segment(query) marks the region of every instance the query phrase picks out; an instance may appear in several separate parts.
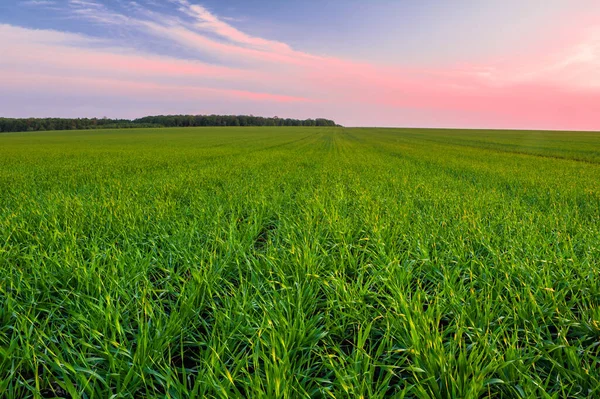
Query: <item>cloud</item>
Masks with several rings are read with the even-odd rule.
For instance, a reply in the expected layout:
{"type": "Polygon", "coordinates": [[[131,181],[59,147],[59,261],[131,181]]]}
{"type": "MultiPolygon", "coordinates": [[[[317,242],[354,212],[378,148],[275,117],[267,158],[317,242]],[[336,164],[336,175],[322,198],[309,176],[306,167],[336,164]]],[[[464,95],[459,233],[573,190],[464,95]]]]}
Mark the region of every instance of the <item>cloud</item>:
{"type": "Polygon", "coordinates": [[[185,0],[169,0],[178,5],[179,10],[185,15],[193,18],[193,22],[189,23],[174,15],[168,15],[156,13],[139,5],[136,9],[136,17],[132,17],[109,10],[105,6],[84,0],[70,0],[71,12],[76,16],[98,23],[140,30],[159,39],[168,39],[192,50],[199,51],[222,60],[244,64],[271,62],[277,64],[283,63],[300,65],[324,59],[324,57],[317,56],[291,49],[287,44],[279,42],[251,36],[244,33],[216,17],[205,8],[197,5],[191,5],[185,0]],[[86,3],[94,4],[94,7],[85,7],[86,3]],[[215,36],[225,41],[217,40],[215,36]]]}
{"type": "Polygon", "coordinates": [[[58,44],[78,46],[94,45],[100,43],[105,43],[106,40],[94,38],[79,34],[47,29],[32,29],[0,23],[0,35],[3,39],[0,43],[0,45],[7,46],[27,45],[31,43],[42,44],[58,44]]]}
{"type": "Polygon", "coordinates": [[[296,102],[312,102],[316,100],[294,95],[265,91],[261,82],[269,78],[260,72],[207,64],[199,61],[180,59],[138,52],[132,49],[112,47],[112,43],[80,35],[47,30],[34,30],[0,24],[0,36],[8,39],[0,43],[0,53],[9,55],[0,59],[0,88],[7,90],[28,90],[65,93],[108,94],[138,98],[149,96],[175,96],[191,100],[218,97],[256,101],[265,101],[289,103],[296,102]]]}
{"type": "Polygon", "coordinates": [[[56,5],[56,2],[51,0],[29,0],[25,1],[22,1],[18,4],[25,6],[51,6],[56,5]]]}
{"type": "Polygon", "coordinates": [[[99,94],[126,97],[136,100],[148,96],[157,98],[163,96],[185,100],[196,100],[219,97],[223,97],[241,100],[293,103],[313,102],[305,98],[252,91],[181,85],[173,85],[169,84],[117,79],[79,76],[68,76],[46,73],[34,74],[13,70],[0,77],[0,86],[17,90],[27,90],[28,85],[34,84],[37,90],[46,90],[64,94],[64,93],[75,94],[85,91],[89,94],[99,94]]]}
{"type": "Polygon", "coordinates": [[[293,51],[287,44],[280,42],[252,36],[242,32],[223,20],[214,15],[204,7],[200,5],[191,5],[184,0],[182,9],[186,14],[192,17],[196,20],[195,26],[200,29],[215,34],[232,42],[267,51],[274,52],[280,52],[289,53],[293,51]]]}
{"type": "Polygon", "coordinates": [[[130,18],[117,12],[112,12],[104,4],[89,0],[69,0],[69,12],[78,18],[82,18],[99,24],[110,25],[117,25],[122,26],[130,22],[130,18]]]}
{"type": "Polygon", "coordinates": [[[73,6],[80,7],[96,8],[99,9],[104,8],[104,5],[91,0],[69,0],[69,4],[73,6]]]}

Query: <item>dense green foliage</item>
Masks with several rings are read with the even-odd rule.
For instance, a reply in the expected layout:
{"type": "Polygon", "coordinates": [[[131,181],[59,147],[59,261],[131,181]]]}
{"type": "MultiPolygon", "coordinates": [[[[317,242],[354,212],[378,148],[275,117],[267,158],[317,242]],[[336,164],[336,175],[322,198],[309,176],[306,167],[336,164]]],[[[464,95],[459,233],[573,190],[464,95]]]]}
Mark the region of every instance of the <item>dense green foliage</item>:
{"type": "Polygon", "coordinates": [[[322,128],[224,128],[8,134],[0,136],[0,392],[7,398],[59,395],[84,398],[135,397],[308,397],[363,398],[600,397],[600,133],[490,132],[322,128]]]}
{"type": "Polygon", "coordinates": [[[181,115],[175,115],[173,116],[150,116],[137,119],[133,122],[143,124],[151,124],[166,127],[185,127],[208,126],[318,126],[323,127],[327,126],[331,127],[336,126],[335,121],[321,118],[301,120],[288,118],[277,118],[279,117],[268,118],[256,116],[214,115],[203,116],[181,115]]]}
{"type": "Polygon", "coordinates": [[[25,118],[21,119],[11,118],[0,118],[0,132],[14,132],[60,130],[105,129],[132,128],[169,127],[224,126],[331,126],[336,126],[335,121],[319,118],[302,120],[276,117],[268,118],[256,116],[234,115],[161,115],[159,116],[149,116],[132,120],[122,119],[74,118],[70,119],[58,118],[25,118]]]}

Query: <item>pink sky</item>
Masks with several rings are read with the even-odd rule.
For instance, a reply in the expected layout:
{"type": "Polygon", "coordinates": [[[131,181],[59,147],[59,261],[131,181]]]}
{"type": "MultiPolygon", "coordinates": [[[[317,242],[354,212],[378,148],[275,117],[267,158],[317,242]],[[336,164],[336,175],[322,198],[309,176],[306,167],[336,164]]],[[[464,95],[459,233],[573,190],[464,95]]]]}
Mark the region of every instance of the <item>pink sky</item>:
{"type": "Polygon", "coordinates": [[[513,52],[504,45],[498,53],[464,56],[444,62],[424,63],[355,59],[348,56],[320,54],[298,49],[275,38],[265,38],[244,32],[202,5],[182,0],[172,0],[180,16],[159,17],[149,9],[142,9],[133,16],[103,6],[82,8],[71,5],[72,16],[107,27],[125,27],[133,33],[182,50],[174,55],[137,46],[135,41],[45,28],[22,27],[9,23],[0,23],[0,89],[5,93],[0,101],[0,116],[86,116],[137,117],[153,113],[213,113],[274,115],[296,117],[326,117],[348,126],[394,126],[600,130],[600,25],[596,17],[578,11],[554,21],[546,19],[541,34],[522,38],[523,42],[532,41],[524,54],[522,44],[513,52]]]}

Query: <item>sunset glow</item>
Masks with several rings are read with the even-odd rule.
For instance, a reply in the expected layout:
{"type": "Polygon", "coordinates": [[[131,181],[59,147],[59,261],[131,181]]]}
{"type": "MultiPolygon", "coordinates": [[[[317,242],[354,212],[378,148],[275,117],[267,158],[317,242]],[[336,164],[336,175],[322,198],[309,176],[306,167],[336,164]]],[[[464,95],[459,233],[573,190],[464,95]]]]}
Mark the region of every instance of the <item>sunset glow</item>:
{"type": "MultiPolygon", "coordinates": [[[[265,3],[257,2],[254,12],[240,2],[203,2],[199,0],[142,0],[138,2],[89,0],[7,1],[0,6],[0,88],[4,94],[0,100],[0,116],[15,117],[96,117],[103,116],[132,118],[154,113],[279,115],[289,117],[326,117],[348,126],[396,126],[571,129],[600,130],[600,22],[592,15],[600,16],[600,6],[593,2],[531,1],[526,7],[515,1],[490,1],[486,7],[467,1],[459,1],[452,12],[429,3],[418,6],[381,1],[376,8],[364,3],[368,18],[353,21],[355,28],[345,39],[335,28],[346,29],[339,21],[359,3],[335,1],[340,13],[327,18],[286,15],[280,4],[271,16],[265,3]],[[470,37],[459,26],[477,27],[484,23],[490,32],[511,28],[523,36],[489,34],[487,47],[479,45],[482,38],[475,29],[470,37]],[[451,25],[457,27],[442,46],[439,42],[451,25]],[[429,25],[417,26],[413,14],[421,16],[429,25]],[[515,21],[504,19],[513,14],[515,21]],[[398,31],[397,24],[407,25],[398,31]]],[[[307,1],[305,5],[320,13],[318,1],[307,1]]]]}

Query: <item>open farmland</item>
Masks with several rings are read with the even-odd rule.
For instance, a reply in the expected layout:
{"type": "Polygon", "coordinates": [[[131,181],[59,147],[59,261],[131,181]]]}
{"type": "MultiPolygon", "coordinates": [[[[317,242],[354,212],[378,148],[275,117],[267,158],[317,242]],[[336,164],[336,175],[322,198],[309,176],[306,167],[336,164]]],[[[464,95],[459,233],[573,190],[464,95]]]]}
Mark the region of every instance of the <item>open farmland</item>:
{"type": "Polygon", "coordinates": [[[39,397],[105,398],[112,397],[309,397],[362,398],[600,397],[600,133],[316,128],[187,128],[0,134],[0,396],[10,398],[39,397]]]}

